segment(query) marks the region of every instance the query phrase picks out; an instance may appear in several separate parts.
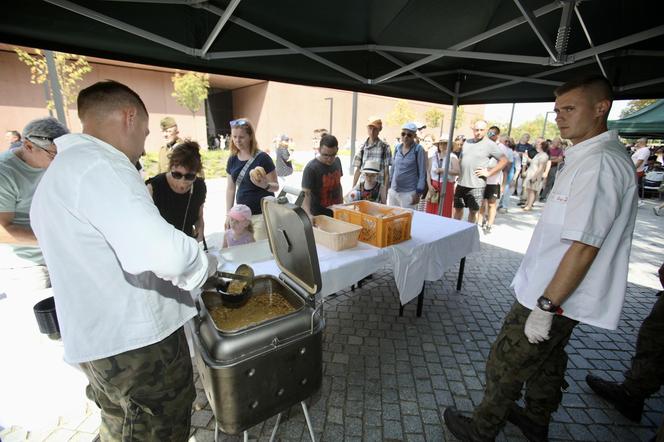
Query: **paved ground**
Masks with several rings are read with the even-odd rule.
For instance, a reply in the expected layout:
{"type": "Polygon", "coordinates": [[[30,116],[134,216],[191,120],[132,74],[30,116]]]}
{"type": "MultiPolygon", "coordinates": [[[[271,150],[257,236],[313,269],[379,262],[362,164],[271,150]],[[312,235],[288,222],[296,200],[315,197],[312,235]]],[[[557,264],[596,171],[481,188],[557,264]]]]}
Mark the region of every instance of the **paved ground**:
{"type": "MultiPolygon", "coordinates": [[[[513,299],[509,284],[520,262],[539,214],[538,209],[530,213],[515,211],[499,217],[492,235],[482,236],[482,252],[468,257],[463,288],[457,293],[455,286],[457,268],[450,269],[441,281],[427,282],[423,317],[415,317],[415,305],[407,305],[404,317],[398,317],[398,299],[393,279],[388,271],[379,272],[360,290],[342,292],[325,302],[326,329],[324,337],[324,386],[309,402],[316,439],[326,441],[424,441],[454,441],[441,423],[441,412],[449,405],[468,412],[481,400],[486,360],[490,346],[513,299]]],[[[589,370],[620,381],[633,353],[638,328],[655,300],[654,295],[659,288],[655,273],[664,256],[661,238],[664,217],[656,218],[652,212],[653,200],[639,210],[630,267],[627,298],[619,329],[613,332],[587,326],[577,327],[567,349],[570,356],[567,379],[570,386],[550,428],[551,441],[648,441],[663,418],[664,398],[661,393],[647,402],[645,417],[640,425],[628,421],[590,391],[583,380],[589,370]]],[[[30,435],[17,427],[0,432],[3,442],[19,440],[86,441],[93,439],[99,423],[98,411],[92,406],[82,415],[65,418],[56,426],[30,435]]],[[[194,405],[191,442],[213,441],[214,419],[201,385],[197,379],[198,396],[194,405]]],[[[309,440],[300,407],[292,407],[279,429],[278,438],[283,441],[309,440]]],[[[253,439],[268,440],[274,418],[249,431],[253,439]]],[[[524,441],[516,428],[508,424],[497,440],[524,441]]],[[[222,440],[241,440],[226,435],[222,440]]]]}

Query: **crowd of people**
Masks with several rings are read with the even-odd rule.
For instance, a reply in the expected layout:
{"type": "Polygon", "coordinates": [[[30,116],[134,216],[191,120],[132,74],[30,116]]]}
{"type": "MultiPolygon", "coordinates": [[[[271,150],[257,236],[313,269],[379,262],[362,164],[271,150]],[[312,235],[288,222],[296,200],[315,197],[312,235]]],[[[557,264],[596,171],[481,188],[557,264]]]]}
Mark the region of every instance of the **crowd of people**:
{"type": "MultiPolygon", "coordinates": [[[[217,271],[217,260],[198,245],[205,240],[203,213],[207,193],[198,143],[180,138],[175,120],[169,116],[159,122],[166,142],[159,152],[159,173],[145,182],[136,171],[148,132],[149,114],[140,96],[123,84],[104,80],[81,91],[76,102],[83,133],[74,134],[52,117],[29,122],[22,134],[9,132],[12,148],[0,156],[0,231],[2,291],[8,298],[21,297],[27,289],[53,286],[66,362],[79,365],[89,380],[87,395],[102,409],[101,440],[116,438],[131,430],[139,440],[187,440],[189,433],[191,405],[195,397],[191,361],[182,325],[198,313],[188,291],[201,287],[217,271]]],[[[453,435],[464,441],[492,441],[507,420],[517,425],[530,440],[546,440],[550,418],[561,402],[567,358],[565,347],[578,322],[609,329],[616,329],[624,301],[630,249],[637,211],[637,177],[657,167],[657,158],[640,139],[630,161],[615,132],[607,131],[606,122],[612,101],[611,86],[604,77],[591,77],[557,88],[555,110],[562,139],[537,139],[533,145],[527,133],[517,143],[483,120],[474,122],[472,139],[456,138],[451,148],[444,139],[420,143],[421,129],[415,122],[404,123],[394,149],[379,138],[383,120],[372,116],[367,123],[367,137],[353,159],[353,188],[344,195],[338,139],[321,131],[315,158],[307,163],[302,174],[303,208],[311,216],[332,215],[332,205],[363,199],[398,207],[417,209],[458,219],[468,210],[467,220],[490,233],[498,210],[507,211],[513,190],[520,198],[524,212],[530,211],[539,200],[546,203],[529,247],[513,282],[516,299],[493,346],[486,365],[487,381],[483,399],[470,418],[448,407],[442,417],[453,435]],[[525,384],[525,408],[515,405],[525,384]]],[[[243,117],[230,122],[224,248],[267,238],[260,200],[276,193],[293,170],[288,136],[279,137],[275,160],[259,148],[253,123],[243,117]]],[[[634,366],[622,385],[590,376],[587,383],[631,419],[640,419],[644,399],[661,386],[661,372],[643,368],[660,365],[664,346],[661,341],[662,303],[658,302],[641,329],[634,366]]]]}

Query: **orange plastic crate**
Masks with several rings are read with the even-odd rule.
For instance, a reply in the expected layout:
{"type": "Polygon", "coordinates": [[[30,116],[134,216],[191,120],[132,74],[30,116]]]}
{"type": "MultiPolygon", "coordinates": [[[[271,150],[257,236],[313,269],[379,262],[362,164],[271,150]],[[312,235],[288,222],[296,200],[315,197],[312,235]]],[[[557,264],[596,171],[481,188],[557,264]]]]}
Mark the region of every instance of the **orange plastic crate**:
{"type": "Polygon", "coordinates": [[[384,247],[405,241],[411,238],[412,211],[405,209],[397,208],[367,201],[359,201],[347,204],[331,206],[334,213],[334,218],[357,225],[361,226],[362,230],[358,240],[379,247],[384,247]]]}

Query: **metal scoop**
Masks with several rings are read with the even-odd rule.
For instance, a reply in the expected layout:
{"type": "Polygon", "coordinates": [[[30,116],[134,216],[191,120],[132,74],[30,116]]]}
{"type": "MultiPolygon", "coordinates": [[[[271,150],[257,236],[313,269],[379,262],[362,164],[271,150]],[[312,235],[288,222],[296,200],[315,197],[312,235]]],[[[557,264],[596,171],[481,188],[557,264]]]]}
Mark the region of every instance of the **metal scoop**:
{"type": "Polygon", "coordinates": [[[225,291],[231,295],[247,295],[250,293],[253,286],[254,272],[252,268],[246,264],[242,264],[236,269],[235,273],[219,272],[221,276],[228,278],[233,280],[228,285],[225,291]]]}

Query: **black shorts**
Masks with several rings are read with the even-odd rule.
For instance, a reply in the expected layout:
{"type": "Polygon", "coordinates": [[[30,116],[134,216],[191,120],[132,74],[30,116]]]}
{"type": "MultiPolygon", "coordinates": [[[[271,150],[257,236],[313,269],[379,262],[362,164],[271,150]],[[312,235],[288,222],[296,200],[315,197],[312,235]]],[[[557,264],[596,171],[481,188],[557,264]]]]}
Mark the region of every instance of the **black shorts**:
{"type": "Polygon", "coordinates": [[[458,209],[467,208],[473,211],[478,211],[480,207],[483,198],[484,188],[469,188],[458,185],[454,195],[454,207],[458,209]]]}
{"type": "Polygon", "coordinates": [[[500,184],[487,184],[484,190],[484,194],[483,195],[484,199],[491,200],[496,200],[500,198],[500,184]]]}

